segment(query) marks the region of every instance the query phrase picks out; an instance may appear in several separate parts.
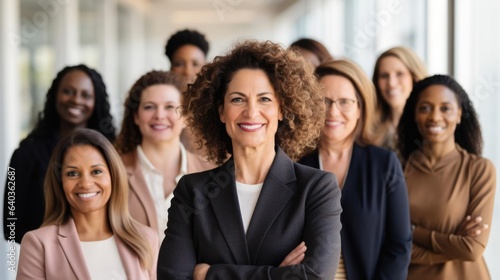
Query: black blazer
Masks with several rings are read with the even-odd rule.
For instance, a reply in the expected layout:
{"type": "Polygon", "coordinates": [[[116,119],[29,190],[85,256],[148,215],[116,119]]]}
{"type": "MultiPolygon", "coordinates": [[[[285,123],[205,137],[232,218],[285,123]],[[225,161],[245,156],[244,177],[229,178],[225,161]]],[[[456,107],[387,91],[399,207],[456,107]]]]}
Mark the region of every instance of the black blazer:
{"type": "Polygon", "coordinates": [[[183,176],[174,192],[174,196],[169,212],[168,228],[160,250],[158,264],[158,279],[191,279],[195,264],[207,262],[210,266],[206,279],[333,279],[338,264],[340,253],[340,214],[342,210],[340,206],[340,190],[333,174],[294,163],[281,149],[277,147],[275,158],[265,180],[246,234],[243,226],[235,184],[234,169],[234,162],[232,158],[220,167],[207,171],[183,176]],[[294,266],[277,268],[283,260],[301,241],[305,241],[307,248],[304,263],[294,266]]]}
{"type": "Polygon", "coordinates": [[[10,238],[15,237],[15,242],[21,243],[22,238],[26,232],[39,228],[43,221],[45,208],[44,193],[43,186],[48,164],[53,150],[59,139],[58,134],[54,133],[47,136],[33,137],[29,137],[21,142],[20,147],[13,152],[9,166],[15,169],[15,188],[12,192],[8,187],[9,181],[7,177],[4,199],[4,207],[3,211],[4,219],[4,236],[6,240],[13,240],[10,238]],[[14,199],[14,211],[9,210],[9,196],[14,199]],[[7,227],[10,222],[15,222],[15,234],[7,227]],[[8,220],[8,218],[16,218],[16,221],[8,220]]]}
{"type": "MultiPolygon", "coordinates": [[[[394,153],[388,150],[372,146],[361,146],[354,144],[351,161],[342,191],[341,203],[343,210],[341,217],[342,227],[341,235],[342,243],[342,252],[348,279],[406,279],[408,267],[410,260],[412,240],[407,191],[404,177],[398,160],[394,153]]],[[[299,162],[319,169],[318,149],[304,157],[299,162]]]]}

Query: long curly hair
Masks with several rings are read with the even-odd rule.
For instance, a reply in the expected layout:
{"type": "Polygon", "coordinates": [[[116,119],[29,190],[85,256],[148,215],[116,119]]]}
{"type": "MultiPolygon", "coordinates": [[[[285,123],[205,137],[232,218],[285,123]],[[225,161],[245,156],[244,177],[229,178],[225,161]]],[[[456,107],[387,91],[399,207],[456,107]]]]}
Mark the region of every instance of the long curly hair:
{"type": "Polygon", "coordinates": [[[316,146],[316,140],[320,134],[320,130],[324,123],[325,114],[323,98],[320,87],[313,73],[312,69],[303,58],[294,51],[286,50],[278,44],[271,42],[244,41],[238,44],[227,55],[216,57],[213,62],[204,66],[193,84],[190,84],[182,102],[187,125],[191,127],[198,140],[198,145],[206,147],[208,159],[220,164],[227,158],[227,154],[232,154],[232,143],[224,125],[219,119],[219,108],[223,103],[228,84],[237,71],[243,69],[260,69],[266,73],[275,91],[284,120],[279,123],[275,138],[276,142],[291,158],[295,160],[316,146]]]}
{"type": "Polygon", "coordinates": [[[128,95],[124,103],[125,110],[120,132],[114,144],[115,147],[120,154],[124,154],[134,150],[142,141],[142,135],[138,126],[134,121],[134,116],[137,114],[143,91],[147,88],[154,85],[171,85],[178,89],[181,94],[185,89],[187,82],[183,77],[171,71],[150,71],[139,78],[134,84],[130,90],[128,95]]]}
{"type": "Polygon", "coordinates": [[[102,134],[90,129],[76,129],[61,139],[54,150],[51,157],[44,184],[45,200],[45,216],[42,226],[53,225],[59,225],[67,222],[71,215],[71,208],[63,190],[62,179],[62,168],[67,151],[73,146],[87,145],[91,146],[98,150],[106,161],[109,170],[112,183],[112,191],[107,206],[108,220],[111,226],[113,233],[119,237],[137,256],[143,269],[149,269],[153,264],[154,259],[152,247],[138,229],[140,225],[129,215],[128,200],[128,183],[126,171],[120,157],[115,150],[112,145],[102,134]]]}
{"type": "Polygon", "coordinates": [[[435,85],[442,85],[453,91],[457,99],[458,105],[462,112],[460,123],[456,128],[454,135],[455,137],[455,142],[470,153],[481,156],[483,141],[480,126],[477,115],[472,103],[464,89],[452,77],[445,75],[434,75],[416,83],[407,101],[397,129],[398,139],[397,146],[401,156],[406,162],[409,158],[411,153],[421,147],[424,140],[418,130],[415,120],[415,113],[417,104],[421,93],[430,86],[435,85]]]}
{"type": "Polygon", "coordinates": [[[375,87],[378,107],[377,108],[378,114],[380,118],[380,122],[384,123],[390,120],[391,114],[392,109],[382,96],[382,93],[379,87],[378,82],[380,70],[379,70],[381,61],[387,57],[395,57],[399,59],[405,66],[409,71],[412,77],[413,84],[427,77],[427,70],[423,62],[414,51],[406,47],[399,46],[391,48],[384,52],[377,58],[374,69],[372,80],[375,87]]]}
{"type": "Polygon", "coordinates": [[[374,144],[374,118],[376,103],[375,89],[372,83],[368,77],[360,67],[352,61],[343,59],[334,60],[323,63],[316,68],[315,73],[319,80],[328,75],[337,75],[346,78],[351,82],[355,89],[361,112],[361,116],[356,127],[354,138],[357,143],[361,145],[365,145],[374,144]]]}
{"type": "Polygon", "coordinates": [[[90,78],[94,87],[95,106],[91,116],[87,123],[87,128],[96,130],[101,133],[110,141],[114,141],[115,137],[115,128],[113,124],[113,119],[110,113],[110,105],[108,99],[108,94],[103,80],[101,76],[97,71],[82,64],[74,66],[68,66],[59,72],[53,82],[46,95],[46,100],[43,111],[39,113],[38,121],[34,128],[27,138],[32,138],[43,137],[55,133],[59,130],[60,117],[56,109],[56,102],[60,84],[63,78],[69,73],[76,70],[80,70],[87,74],[90,78]]]}

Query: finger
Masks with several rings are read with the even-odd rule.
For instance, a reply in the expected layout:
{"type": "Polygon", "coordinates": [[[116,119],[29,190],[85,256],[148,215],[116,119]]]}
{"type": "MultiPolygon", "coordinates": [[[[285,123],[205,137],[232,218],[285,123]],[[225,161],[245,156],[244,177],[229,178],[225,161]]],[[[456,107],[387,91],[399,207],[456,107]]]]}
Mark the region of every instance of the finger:
{"type": "Polygon", "coordinates": [[[280,265],[281,266],[287,266],[294,262],[296,259],[301,257],[301,255],[303,255],[307,249],[304,242],[303,242],[297,246],[294,250],[287,255],[280,265]]]}
{"type": "Polygon", "coordinates": [[[297,258],[296,258],[287,264],[287,266],[297,265],[298,264],[302,263],[302,261],[303,261],[305,257],[305,253],[300,254],[297,258]]]}

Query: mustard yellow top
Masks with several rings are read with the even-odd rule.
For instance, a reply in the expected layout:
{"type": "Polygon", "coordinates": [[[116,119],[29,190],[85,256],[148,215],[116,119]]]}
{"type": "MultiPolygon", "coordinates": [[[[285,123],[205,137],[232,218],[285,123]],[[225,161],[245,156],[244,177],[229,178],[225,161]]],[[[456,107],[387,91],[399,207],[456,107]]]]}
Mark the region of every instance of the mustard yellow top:
{"type": "Polygon", "coordinates": [[[454,233],[467,215],[474,217],[481,216],[484,222],[491,227],[496,183],[496,175],[495,168],[491,161],[469,153],[457,145],[455,150],[446,155],[432,166],[426,157],[419,151],[413,152],[404,169],[408,189],[411,223],[416,226],[413,235],[413,243],[411,259],[407,279],[491,279],[483,257],[483,253],[487,243],[490,231],[486,230],[480,235],[476,237],[465,237],[454,233]]]}

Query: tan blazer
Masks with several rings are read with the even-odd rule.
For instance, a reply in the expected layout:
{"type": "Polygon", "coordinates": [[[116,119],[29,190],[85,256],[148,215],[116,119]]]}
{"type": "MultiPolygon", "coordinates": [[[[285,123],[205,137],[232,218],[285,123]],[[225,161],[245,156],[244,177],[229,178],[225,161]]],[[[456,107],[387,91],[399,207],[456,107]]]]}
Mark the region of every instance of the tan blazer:
{"type": "MultiPolygon", "coordinates": [[[[136,148],[134,151],[121,155],[122,160],[125,166],[128,177],[130,189],[129,196],[129,207],[132,217],[139,222],[152,228],[157,232],[159,231],[157,212],[156,214],[155,204],[145,180],[140,164],[136,148]]],[[[187,151],[186,155],[187,159],[187,174],[192,173],[199,172],[215,168],[215,164],[204,161],[198,156],[187,151]]]]}
{"type": "MultiPolygon", "coordinates": [[[[71,218],[68,222],[62,225],[52,225],[43,227],[26,233],[22,240],[17,275],[17,280],[32,279],[63,279],[67,280],[76,279],[91,279],[81,247],[80,242],[74,221],[71,218]]],[[[121,239],[115,238],[117,247],[128,279],[156,279],[156,269],[158,250],[157,234],[147,227],[141,227],[140,229],[151,242],[154,254],[153,265],[149,271],[143,270],[136,255],[125,244],[121,239]]]]}

